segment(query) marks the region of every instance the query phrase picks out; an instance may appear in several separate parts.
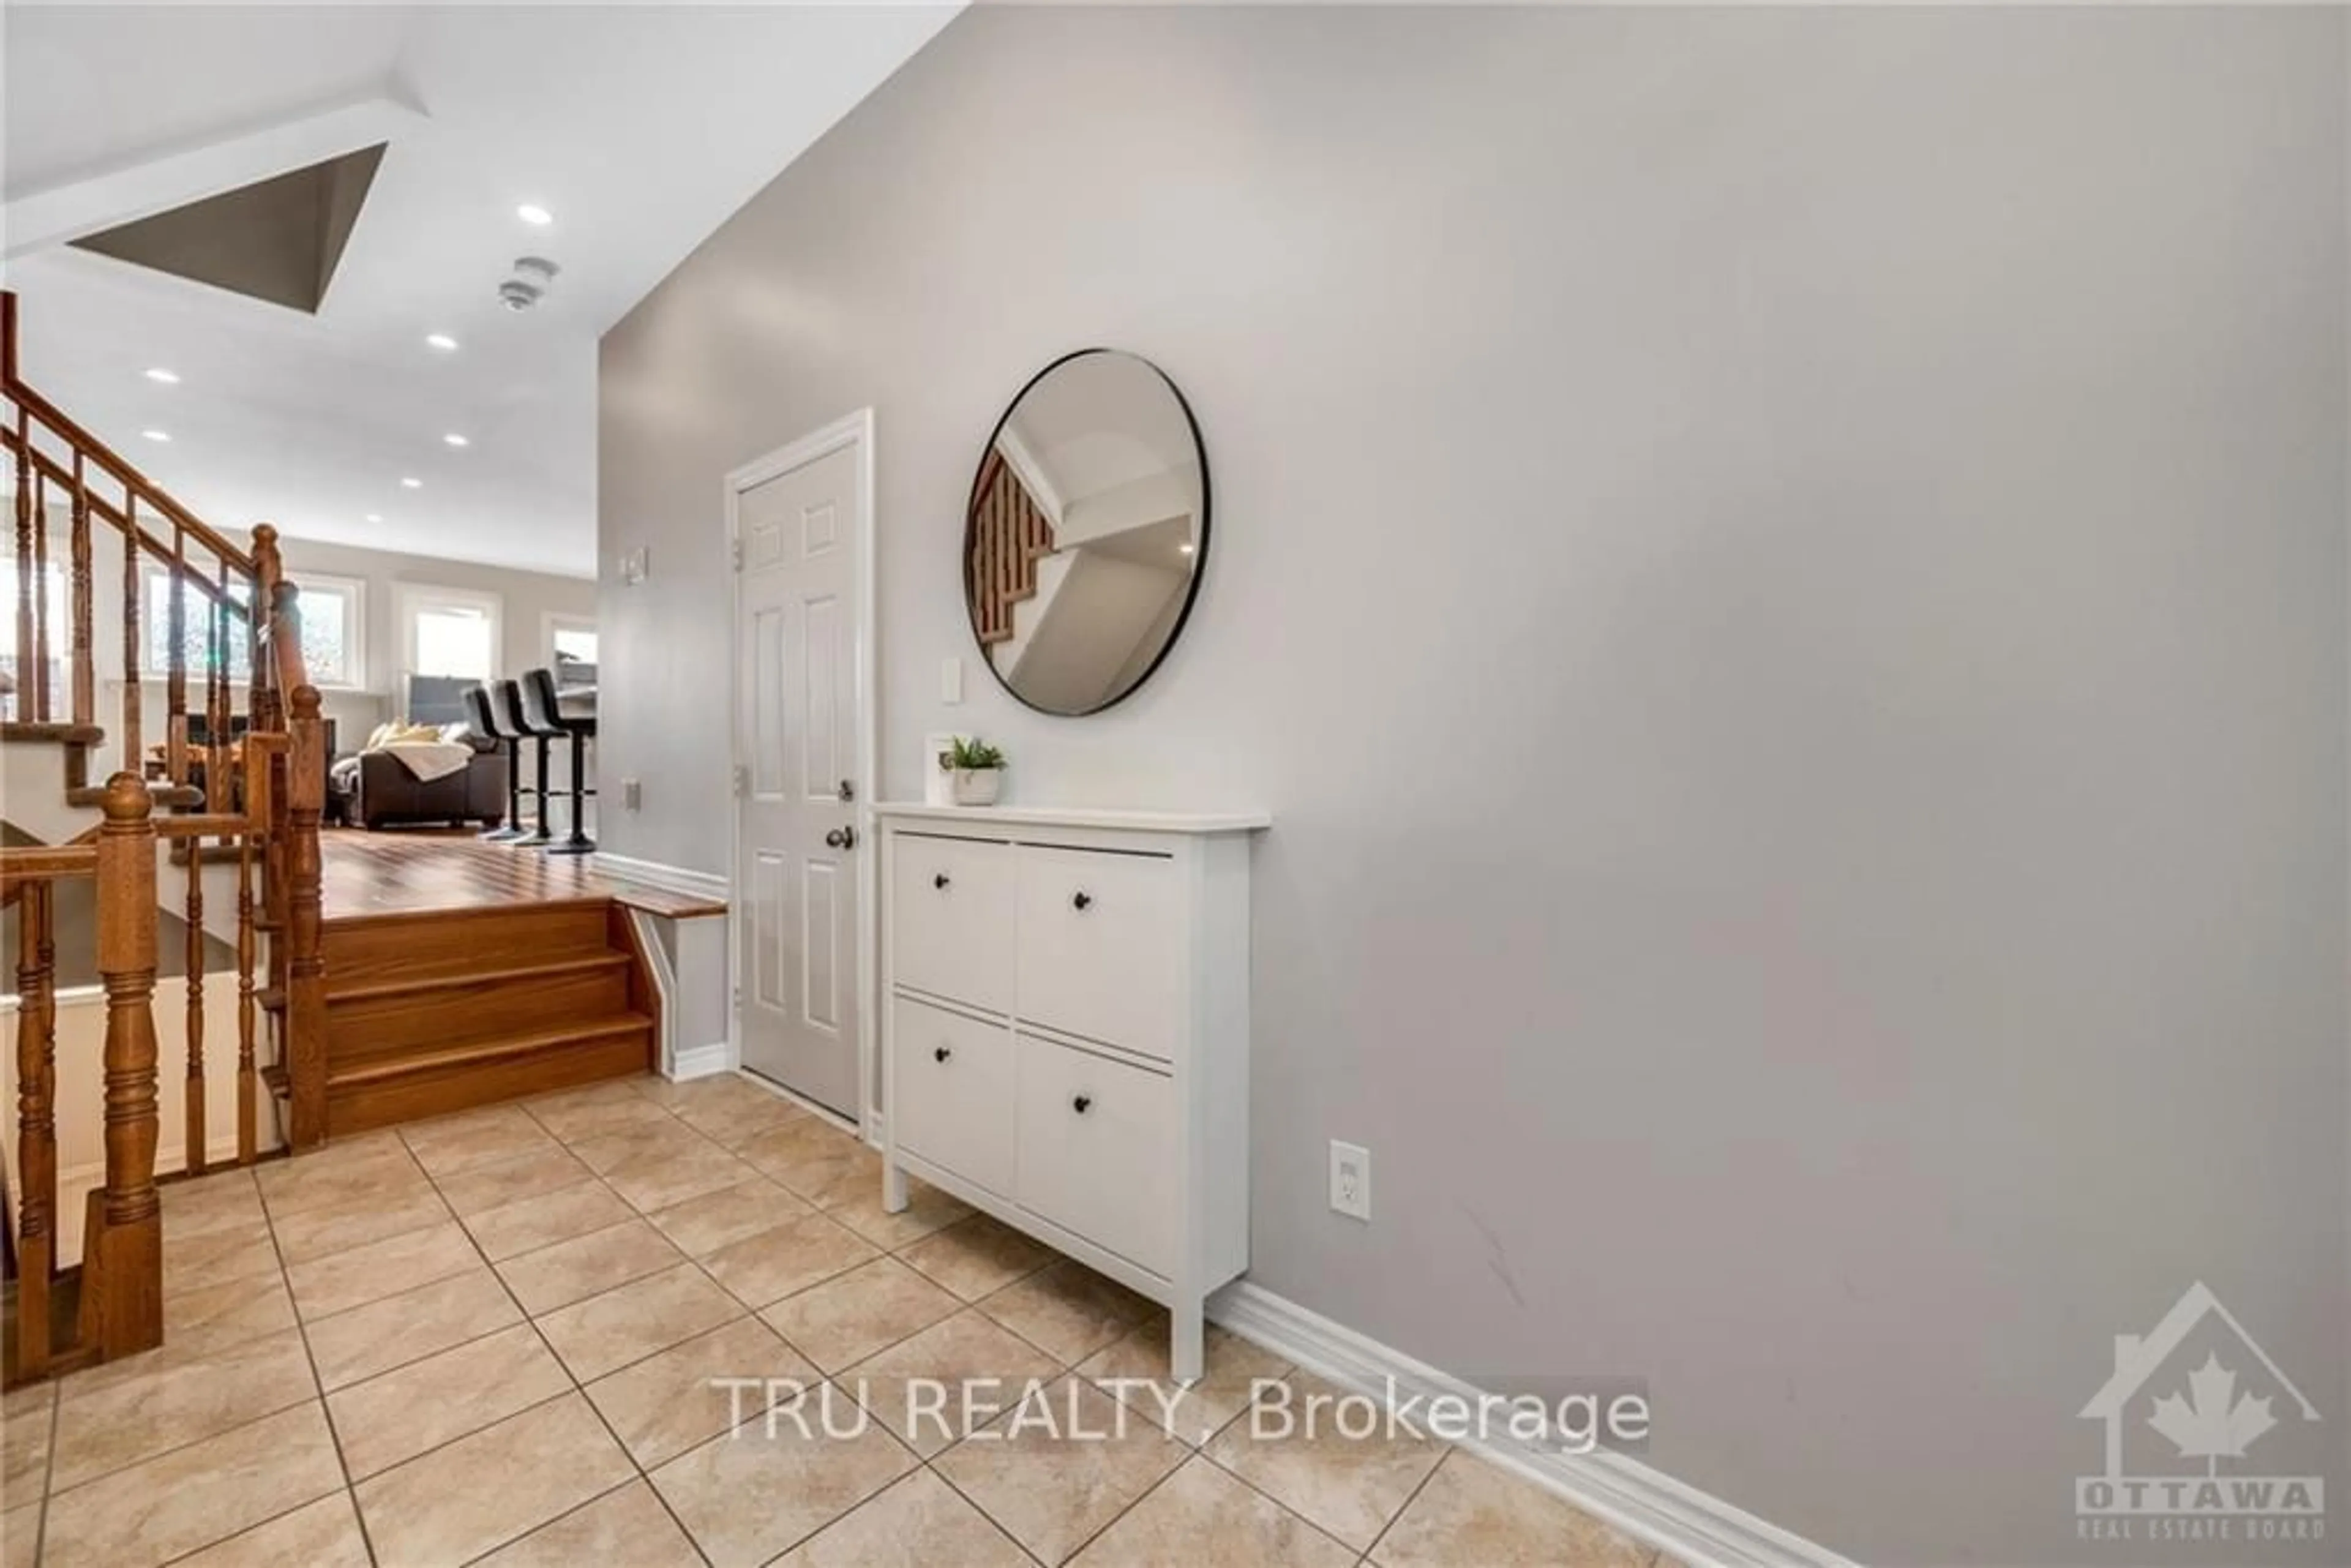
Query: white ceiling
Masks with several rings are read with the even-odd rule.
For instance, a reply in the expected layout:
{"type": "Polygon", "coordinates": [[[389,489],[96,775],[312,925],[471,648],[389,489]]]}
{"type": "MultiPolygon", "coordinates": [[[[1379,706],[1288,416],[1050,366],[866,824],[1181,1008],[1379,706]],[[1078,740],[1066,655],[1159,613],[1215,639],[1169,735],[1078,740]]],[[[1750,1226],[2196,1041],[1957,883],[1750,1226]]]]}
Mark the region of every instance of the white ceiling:
{"type": "Polygon", "coordinates": [[[594,573],[596,340],[722,221],[946,24],[955,5],[9,6],[0,13],[5,100],[0,191],[8,206],[5,282],[22,295],[24,376],[217,527],[240,531],[266,519],[288,535],[586,576],[594,573]],[[314,161],[354,125],[392,128],[392,141],[326,302],[314,318],[66,247],[62,239],[314,161]],[[547,255],[564,270],[534,311],[508,314],[494,297],[516,256],[547,255]],[[554,213],[550,227],[530,227],[514,214],[528,201],[554,213]],[[434,330],[461,340],[454,354],[424,344],[434,330]],[[176,387],[145,379],[152,365],[180,374],[176,387]]]}

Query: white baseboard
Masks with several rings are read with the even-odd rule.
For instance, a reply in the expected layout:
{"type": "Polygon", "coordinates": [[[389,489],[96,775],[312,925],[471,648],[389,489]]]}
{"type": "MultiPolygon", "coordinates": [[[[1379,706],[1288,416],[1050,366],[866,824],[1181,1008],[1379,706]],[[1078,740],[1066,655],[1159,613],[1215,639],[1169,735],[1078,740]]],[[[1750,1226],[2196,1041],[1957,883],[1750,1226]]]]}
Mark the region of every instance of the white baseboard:
{"type": "Polygon", "coordinates": [[[719,902],[730,901],[731,883],[726,876],[600,852],[587,857],[591,870],[617,881],[641,883],[667,891],[719,902]]]}
{"type": "MultiPolygon", "coordinates": [[[[1490,1440],[1461,1445],[1693,1568],[1857,1568],[1851,1561],[1628,1457],[1613,1453],[1567,1454],[1552,1446],[1496,1434],[1490,1440]]],[[[1392,1381],[1399,1400],[1449,1396],[1474,1402],[1485,1392],[1243,1279],[1210,1298],[1208,1316],[1228,1330],[1353,1392],[1383,1396],[1392,1381]]]]}
{"type": "Polygon", "coordinates": [[[734,1069],[727,1042],[719,1042],[677,1051],[673,1055],[667,1075],[673,1082],[681,1082],[728,1072],[734,1069]]]}

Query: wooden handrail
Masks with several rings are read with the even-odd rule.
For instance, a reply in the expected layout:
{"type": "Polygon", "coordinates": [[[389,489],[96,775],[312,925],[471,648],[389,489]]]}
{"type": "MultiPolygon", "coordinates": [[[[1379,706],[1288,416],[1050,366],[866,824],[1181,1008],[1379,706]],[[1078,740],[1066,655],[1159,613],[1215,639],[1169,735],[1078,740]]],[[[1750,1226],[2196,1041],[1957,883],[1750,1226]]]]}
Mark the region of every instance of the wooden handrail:
{"type": "Polygon", "coordinates": [[[98,869],[98,847],[94,844],[34,845],[0,849],[0,891],[11,890],[21,883],[40,883],[94,875],[98,869]]]}
{"type": "Polygon", "coordinates": [[[198,541],[207,550],[251,577],[254,564],[244,550],[200,521],[150,478],[21,380],[17,372],[17,309],[15,291],[0,291],[0,335],[5,341],[0,348],[0,390],[27,413],[106,469],[125,489],[139,492],[141,499],[198,541]]]}
{"type": "MultiPolygon", "coordinates": [[[[176,559],[171,547],[102,497],[87,494],[85,486],[82,498],[90,515],[136,541],[139,550],[167,566],[176,559]]],[[[71,471],[37,448],[26,448],[33,471],[52,483],[73,486],[71,471]]],[[[213,601],[222,598],[219,591],[198,576],[191,573],[188,585],[213,601]]],[[[18,450],[18,438],[5,423],[0,423],[0,451],[14,453],[18,450]]],[[[240,553],[221,559],[249,579],[254,575],[248,558],[240,553]]],[[[250,609],[231,596],[225,600],[231,614],[250,619],[250,609]]]]}

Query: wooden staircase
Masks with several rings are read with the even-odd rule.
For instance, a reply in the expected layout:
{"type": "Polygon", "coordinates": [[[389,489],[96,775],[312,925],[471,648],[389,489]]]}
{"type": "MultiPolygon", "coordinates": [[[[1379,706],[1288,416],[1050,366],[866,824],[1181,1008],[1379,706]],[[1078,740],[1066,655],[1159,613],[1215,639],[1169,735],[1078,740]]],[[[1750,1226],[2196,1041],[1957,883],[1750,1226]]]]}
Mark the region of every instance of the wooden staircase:
{"type": "Polygon", "coordinates": [[[157,1179],[215,1165],[215,1137],[231,1138],[236,1165],[319,1144],[327,1134],[319,831],[325,784],[324,726],[301,653],[298,587],[285,580],[274,529],[263,525],[242,545],[214,531],[24,381],[18,371],[17,299],[0,291],[0,458],[11,481],[13,622],[0,740],[12,748],[59,747],[65,814],[49,802],[44,841],[0,847],[0,898],[16,927],[13,1071],[16,1083],[4,1381],[12,1385],[150,1349],[163,1342],[162,1216],[157,1179]],[[103,1040],[72,1035],[60,1053],[59,973],[93,973],[103,988],[103,1040]],[[96,610],[101,592],[120,606],[120,714],[100,724],[96,610]],[[86,880],[94,887],[94,951],[59,953],[58,893],[86,880]],[[184,1116],[162,1127],[157,1003],[168,1003],[175,1045],[169,1086],[184,1116]],[[185,925],[182,976],[159,983],[159,910],[168,906],[185,925]],[[102,1176],[82,1176],[60,1203],[60,1152],[102,1144],[102,1176]],[[165,688],[154,763],[145,744],[142,675],[165,688]],[[234,868],[213,880],[214,915],[227,936],[207,938],[206,864],[234,868]],[[116,769],[101,782],[93,763],[111,737],[116,769]],[[68,1218],[77,1197],[86,1208],[76,1256],[68,1218]],[[267,1103],[266,1072],[285,1085],[283,1109],[267,1103]],[[148,581],[159,575],[164,591],[148,625],[148,581]]]}
{"type": "Polygon", "coordinates": [[[14,643],[0,653],[14,687],[0,696],[0,742],[60,749],[61,767],[35,757],[48,808],[32,843],[0,848],[0,896],[16,925],[14,1146],[5,1380],[11,1385],[152,1348],[163,1341],[161,1177],[204,1173],[233,1137],[235,1164],[315,1148],[333,1136],[652,1068],[658,1050],[653,969],[626,914],[609,896],[573,893],[459,909],[327,911],[320,831],[328,764],[319,696],[302,664],[299,588],[286,579],[275,529],[264,525],[242,546],[214,531],[18,377],[16,296],[0,291],[0,460],[13,482],[14,643]],[[97,1105],[97,1040],[59,1040],[57,885],[86,878],[96,884],[94,953],[66,954],[70,968],[103,980],[102,1107],[97,1105]],[[78,1265],[60,1205],[60,1150],[103,1138],[104,1178],[69,1173],[68,1206],[89,1188],[78,1265]],[[159,905],[183,923],[182,974],[159,981],[159,905]],[[96,646],[99,594],[120,607],[120,645],[96,646]],[[162,714],[145,716],[142,675],[164,686],[162,714]],[[98,692],[119,681],[121,707],[100,723],[98,692]],[[174,1038],[171,1061],[159,1048],[158,1014],[174,1038]],[[115,772],[95,778],[110,738],[115,772]]]}
{"type": "Polygon", "coordinates": [[[1057,551],[1055,528],[998,450],[991,446],[975,483],[967,553],[969,594],[977,640],[985,646],[1007,641],[1016,634],[1014,607],[1036,595],[1039,560],[1057,551]]]}
{"type": "Polygon", "coordinates": [[[625,913],[607,898],[542,904],[342,917],[326,926],[327,1113],[332,1136],[517,1096],[648,1071],[655,1065],[655,1003],[625,913]]]}

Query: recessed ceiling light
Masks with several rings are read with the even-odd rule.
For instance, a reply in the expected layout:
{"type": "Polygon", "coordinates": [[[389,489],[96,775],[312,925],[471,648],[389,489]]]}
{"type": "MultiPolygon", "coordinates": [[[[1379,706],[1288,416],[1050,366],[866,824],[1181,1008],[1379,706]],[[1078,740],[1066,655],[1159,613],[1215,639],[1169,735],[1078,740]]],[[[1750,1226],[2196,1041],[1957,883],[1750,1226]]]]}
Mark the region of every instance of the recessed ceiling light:
{"type": "Polygon", "coordinates": [[[151,441],[167,444],[172,439],[168,433],[156,429],[148,429],[141,432],[142,437],[151,441]]]}
{"type": "Polygon", "coordinates": [[[444,351],[455,351],[459,346],[457,340],[446,333],[436,332],[427,335],[425,340],[430,347],[444,351]]]}
{"type": "Polygon", "coordinates": [[[176,372],[164,368],[157,367],[149,369],[144,371],[145,378],[161,384],[172,385],[179,384],[182,379],[176,372]]]}
{"type": "Polygon", "coordinates": [[[462,434],[452,433],[444,434],[443,438],[445,444],[453,447],[465,447],[469,445],[469,439],[462,434]]]}
{"type": "Polygon", "coordinates": [[[552,214],[545,207],[533,204],[524,204],[516,208],[516,215],[522,221],[534,226],[546,226],[553,222],[552,214]]]}
{"type": "Polygon", "coordinates": [[[419,478],[413,476],[403,476],[399,482],[403,488],[417,489],[423,487],[423,481],[419,478]]]}
{"type": "Polygon", "coordinates": [[[363,519],[370,524],[381,524],[383,520],[382,516],[377,513],[367,513],[363,519]]]}

